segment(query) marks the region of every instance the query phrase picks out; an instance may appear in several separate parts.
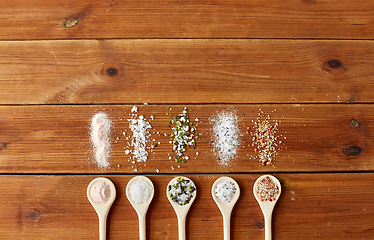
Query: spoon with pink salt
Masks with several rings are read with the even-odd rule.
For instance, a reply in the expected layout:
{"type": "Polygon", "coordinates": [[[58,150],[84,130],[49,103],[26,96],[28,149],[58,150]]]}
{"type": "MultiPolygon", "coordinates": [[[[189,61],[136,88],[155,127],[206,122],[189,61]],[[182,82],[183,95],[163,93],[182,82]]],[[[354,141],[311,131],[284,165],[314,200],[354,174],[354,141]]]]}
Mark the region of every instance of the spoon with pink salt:
{"type": "Polygon", "coordinates": [[[94,208],[98,215],[99,221],[99,240],[106,240],[106,223],[108,214],[111,207],[116,197],[116,190],[114,185],[109,179],[100,177],[92,180],[88,186],[87,191],[87,195],[88,199],[94,208]]]}
{"type": "Polygon", "coordinates": [[[265,226],[265,240],[271,240],[272,238],[271,224],[272,218],[272,213],[276,203],[278,200],[281,193],[281,185],[278,179],[271,175],[264,175],[259,177],[254,184],[253,189],[254,196],[259,204],[264,216],[265,226]]]}

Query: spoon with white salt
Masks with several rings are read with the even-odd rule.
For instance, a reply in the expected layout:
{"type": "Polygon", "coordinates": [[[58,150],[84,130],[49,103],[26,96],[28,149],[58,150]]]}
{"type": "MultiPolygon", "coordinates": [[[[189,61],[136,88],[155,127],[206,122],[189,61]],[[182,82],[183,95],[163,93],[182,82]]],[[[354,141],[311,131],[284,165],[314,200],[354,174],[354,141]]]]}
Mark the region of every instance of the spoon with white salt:
{"type": "Polygon", "coordinates": [[[99,221],[99,240],[106,240],[106,223],[108,214],[111,207],[116,197],[116,190],[114,185],[109,179],[100,177],[92,180],[88,186],[87,191],[87,196],[90,202],[94,208],[98,215],[99,221]]]}
{"type": "Polygon", "coordinates": [[[127,198],[137,213],[139,221],[139,236],[140,240],[146,240],[146,214],[154,195],[154,186],[151,180],[144,176],[136,176],[131,179],[128,183],[126,189],[126,194],[127,198]]]}
{"type": "Polygon", "coordinates": [[[265,240],[271,240],[272,238],[271,228],[272,214],[275,205],[278,200],[281,193],[281,185],[278,179],[271,175],[264,175],[259,177],[254,184],[253,189],[254,196],[258,202],[263,213],[265,222],[265,240]]]}
{"type": "Polygon", "coordinates": [[[169,201],[173,207],[176,213],[178,220],[178,230],[179,240],[185,240],[186,238],[185,227],[186,217],[191,206],[196,197],[197,192],[195,185],[193,181],[186,177],[176,177],[171,180],[168,184],[166,191],[167,197],[169,201]],[[183,193],[179,195],[178,192],[182,191],[183,193]]]}
{"type": "Polygon", "coordinates": [[[230,222],[232,210],[240,195],[240,189],[238,183],[233,179],[229,177],[219,177],[214,183],[212,187],[212,196],[217,205],[221,212],[223,217],[224,240],[230,240],[230,222]]]}

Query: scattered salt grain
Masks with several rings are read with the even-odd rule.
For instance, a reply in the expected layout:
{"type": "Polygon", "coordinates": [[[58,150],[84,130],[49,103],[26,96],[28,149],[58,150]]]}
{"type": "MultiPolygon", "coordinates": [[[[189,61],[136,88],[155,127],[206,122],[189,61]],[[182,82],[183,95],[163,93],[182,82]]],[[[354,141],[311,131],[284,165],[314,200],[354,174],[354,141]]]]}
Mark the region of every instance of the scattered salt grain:
{"type": "Polygon", "coordinates": [[[105,113],[101,112],[94,115],[94,116],[91,120],[91,141],[93,145],[94,151],[94,155],[96,162],[100,168],[108,168],[110,165],[108,160],[110,153],[110,148],[111,146],[109,136],[110,135],[112,122],[105,113]]]}
{"type": "Polygon", "coordinates": [[[133,182],[129,187],[129,194],[132,201],[137,204],[142,204],[146,203],[149,199],[151,195],[153,189],[151,185],[146,181],[142,179],[141,179],[133,182]]]}
{"type": "Polygon", "coordinates": [[[133,148],[133,150],[131,151],[138,162],[143,162],[147,161],[148,153],[146,149],[148,141],[149,135],[150,137],[149,130],[149,129],[153,128],[151,127],[150,123],[140,116],[138,119],[136,118],[129,119],[130,125],[129,123],[130,130],[131,130],[133,134],[131,144],[130,144],[133,148]]]}
{"type": "Polygon", "coordinates": [[[240,136],[239,129],[237,125],[238,119],[234,111],[230,111],[232,112],[226,111],[222,111],[212,118],[210,120],[213,125],[214,123],[212,135],[213,143],[213,152],[217,155],[218,159],[219,165],[224,166],[228,166],[231,164],[231,160],[236,156],[237,150],[240,144],[240,136]]]}
{"type": "Polygon", "coordinates": [[[215,189],[215,193],[218,199],[225,202],[231,202],[231,201],[235,195],[236,190],[235,185],[233,182],[229,181],[224,181],[219,183],[218,183],[215,189]]]}
{"type": "Polygon", "coordinates": [[[90,194],[91,198],[95,203],[104,204],[109,200],[111,192],[110,193],[110,188],[109,184],[105,181],[103,180],[99,180],[92,185],[90,189],[90,194]]]}

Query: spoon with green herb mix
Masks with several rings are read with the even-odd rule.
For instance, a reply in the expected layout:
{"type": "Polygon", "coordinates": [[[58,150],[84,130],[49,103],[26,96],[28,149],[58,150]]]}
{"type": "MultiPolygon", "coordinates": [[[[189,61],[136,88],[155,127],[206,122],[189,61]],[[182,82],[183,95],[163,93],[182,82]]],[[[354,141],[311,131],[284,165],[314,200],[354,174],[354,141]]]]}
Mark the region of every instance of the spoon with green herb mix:
{"type": "Polygon", "coordinates": [[[178,230],[179,240],[186,240],[185,227],[186,217],[191,206],[196,197],[197,192],[194,182],[188,178],[180,176],[173,179],[169,182],[166,191],[167,197],[169,201],[173,207],[176,213],[178,220],[178,230]]]}

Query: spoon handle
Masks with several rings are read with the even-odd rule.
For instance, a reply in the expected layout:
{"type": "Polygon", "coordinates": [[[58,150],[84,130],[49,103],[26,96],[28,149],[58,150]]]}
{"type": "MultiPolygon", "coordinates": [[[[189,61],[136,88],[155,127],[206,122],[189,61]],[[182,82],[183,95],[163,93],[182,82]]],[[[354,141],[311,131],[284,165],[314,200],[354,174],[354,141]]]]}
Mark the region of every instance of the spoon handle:
{"type": "Polygon", "coordinates": [[[230,240],[230,224],[231,214],[228,214],[223,217],[224,233],[224,240],[230,240]]]}
{"type": "Polygon", "coordinates": [[[272,240],[272,229],[271,225],[272,219],[272,215],[271,213],[269,214],[264,214],[265,226],[265,240],[272,240]]]}
{"type": "Polygon", "coordinates": [[[178,228],[179,240],[184,240],[186,239],[185,228],[185,222],[186,218],[184,217],[179,217],[178,220],[178,228]]]}
{"type": "Polygon", "coordinates": [[[142,240],[146,240],[146,215],[144,214],[142,215],[138,214],[139,222],[139,239],[142,240]]]}
{"type": "Polygon", "coordinates": [[[106,217],[100,217],[99,215],[99,240],[106,240],[106,217]]]}

